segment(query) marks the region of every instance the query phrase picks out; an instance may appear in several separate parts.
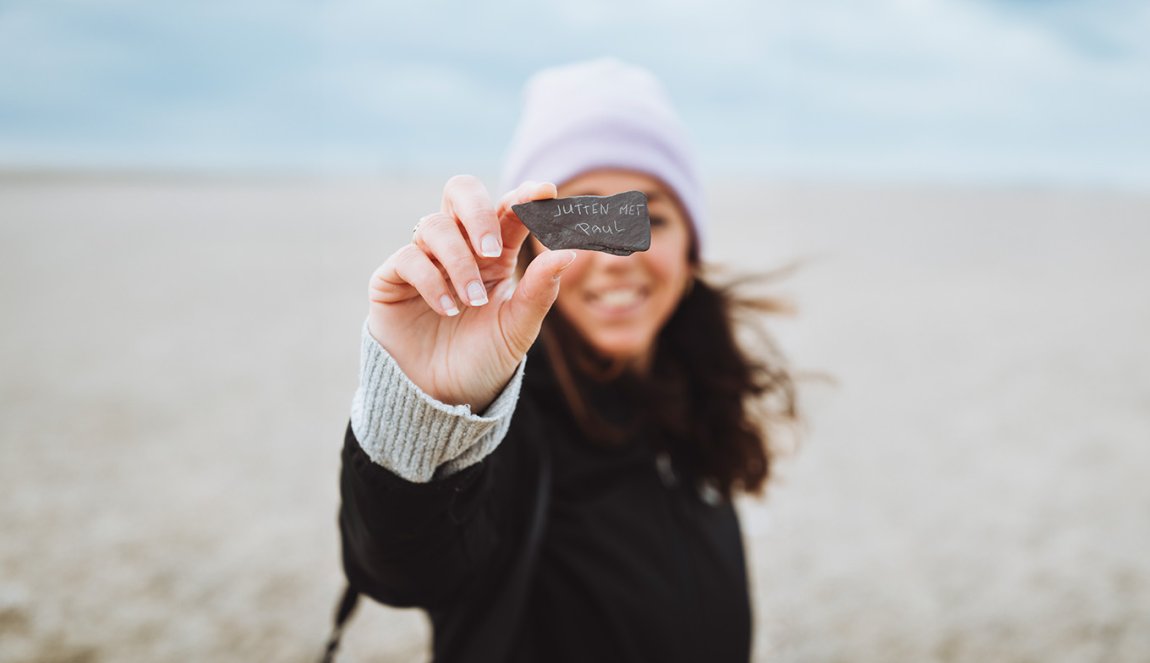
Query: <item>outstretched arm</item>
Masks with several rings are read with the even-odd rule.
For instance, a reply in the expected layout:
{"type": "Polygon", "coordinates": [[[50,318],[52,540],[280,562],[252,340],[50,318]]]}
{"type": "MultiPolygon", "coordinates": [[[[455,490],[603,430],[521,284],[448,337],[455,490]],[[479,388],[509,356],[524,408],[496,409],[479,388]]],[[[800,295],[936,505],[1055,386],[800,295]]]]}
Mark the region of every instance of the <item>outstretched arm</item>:
{"type": "Polygon", "coordinates": [[[544,252],[529,264],[518,284],[514,279],[516,258],[528,234],[510,208],[518,202],[555,196],[554,185],[527,183],[505,196],[495,208],[475,178],[459,177],[447,182],[440,211],[421,220],[412,242],[393,254],[371,277],[369,314],[364,330],[361,377],[344,443],[340,519],[345,565],[350,581],[362,592],[387,604],[430,607],[440,604],[469,582],[480,581],[521,527],[522,513],[512,496],[520,487],[521,451],[500,443],[509,427],[522,374],[524,358],[558,292],[560,275],[575,257],[573,252],[544,252]]]}

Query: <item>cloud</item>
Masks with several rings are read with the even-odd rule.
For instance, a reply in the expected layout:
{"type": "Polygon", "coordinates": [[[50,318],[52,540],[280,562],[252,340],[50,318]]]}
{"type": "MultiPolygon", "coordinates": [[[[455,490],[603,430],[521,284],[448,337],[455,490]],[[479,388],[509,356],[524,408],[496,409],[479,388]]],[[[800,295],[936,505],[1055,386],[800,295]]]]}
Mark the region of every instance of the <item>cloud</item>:
{"type": "Polygon", "coordinates": [[[764,2],[673,0],[569,1],[545,5],[516,0],[496,5],[441,0],[400,4],[361,1],[208,3],[174,6],[134,0],[94,3],[37,1],[5,5],[0,19],[0,164],[34,161],[201,167],[313,167],[318,159],[334,169],[369,167],[451,169],[497,160],[514,124],[521,82],[539,67],[608,53],[646,65],[662,76],[697,138],[706,169],[828,176],[931,176],[1150,184],[1150,151],[1142,119],[1150,114],[1149,8],[1124,0],[1046,2],[931,0],[764,2]]]}

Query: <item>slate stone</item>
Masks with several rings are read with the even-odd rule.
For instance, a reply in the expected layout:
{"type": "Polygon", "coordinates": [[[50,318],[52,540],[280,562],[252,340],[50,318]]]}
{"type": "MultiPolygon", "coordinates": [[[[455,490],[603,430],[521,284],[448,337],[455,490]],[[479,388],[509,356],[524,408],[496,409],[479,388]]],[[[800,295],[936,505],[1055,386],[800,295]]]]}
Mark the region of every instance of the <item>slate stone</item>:
{"type": "Polygon", "coordinates": [[[583,196],[535,201],[512,206],[513,211],[543,245],[550,249],[590,249],[623,256],[650,248],[650,220],[647,208],[647,196],[639,191],[628,191],[610,196],[583,196]]]}

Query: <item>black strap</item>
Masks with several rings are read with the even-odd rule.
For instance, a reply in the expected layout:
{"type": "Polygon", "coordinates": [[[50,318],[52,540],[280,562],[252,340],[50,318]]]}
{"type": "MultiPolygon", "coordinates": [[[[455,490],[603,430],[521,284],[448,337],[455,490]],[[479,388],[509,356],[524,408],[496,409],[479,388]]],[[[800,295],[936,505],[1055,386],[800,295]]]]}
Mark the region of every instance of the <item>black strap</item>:
{"type": "MultiPolygon", "coordinates": [[[[536,498],[530,522],[526,554],[513,579],[509,595],[521,597],[526,588],[526,583],[534,568],[541,544],[551,492],[552,468],[550,452],[544,441],[537,446],[540,457],[540,468],[537,475],[536,498]]],[[[359,598],[359,591],[348,580],[334,616],[333,626],[325,649],[318,663],[333,663],[347,622],[353,613],[359,598]]],[[[497,645],[505,650],[512,644],[506,640],[513,635],[502,628],[503,641],[497,645]]],[[[518,622],[522,605],[519,610],[515,610],[511,622],[518,622]]],[[[500,611],[492,611],[492,615],[500,611]]]]}
{"type": "Polygon", "coordinates": [[[540,464],[537,476],[535,499],[530,519],[526,546],[515,564],[513,575],[504,586],[502,592],[494,604],[485,611],[486,617],[478,626],[475,640],[468,645],[483,653],[484,661],[505,661],[513,648],[524,610],[530,582],[540,554],[552,489],[552,464],[548,442],[540,440],[535,446],[540,464]]]}
{"type": "Polygon", "coordinates": [[[346,623],[354,611],[358,601],[359,593],[351,584],[347,583],[345,589],[334,616],[333,627],[324,652],[319,663],[333,663],[346,623]]]}

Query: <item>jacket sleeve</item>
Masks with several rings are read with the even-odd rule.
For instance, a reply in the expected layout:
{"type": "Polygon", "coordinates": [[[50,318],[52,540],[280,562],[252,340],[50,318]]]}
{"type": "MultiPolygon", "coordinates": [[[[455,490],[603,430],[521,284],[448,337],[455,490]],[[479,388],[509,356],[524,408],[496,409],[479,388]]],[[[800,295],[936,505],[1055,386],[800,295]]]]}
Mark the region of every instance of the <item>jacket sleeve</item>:
{"type": "Polygon", "coordinates": [[[361,447],[372,461],[412,482],[421,483],[456,472],[480,461],[493,451],[507,433],[517,401],[526,361],[522,361],[508,384],[482,415],[473,414],[468,405],[449,405],[436,400],[424,392],[405,375],[394,360],[370,334],[366,320],[362,328],[359,382],[351,407],[351,427],[361,447]]]}
{"type": "Polygon", "coordinates": [[[388,605],[432,608],[446,602],[465,585],[492,573],[509,549],[508,540],[517,511],[507,508],[516,487],[508,480],[518,462],[514,450],[500,448],[515,408],[523,366],[496,401],[481,415],[472,414],[466,406],[451,406],[435,401],[416,387],[365,330],[360,381],[345,436],[342,455],[340,524],[344,565],[349,581],[362,593],[388,605]]]}

